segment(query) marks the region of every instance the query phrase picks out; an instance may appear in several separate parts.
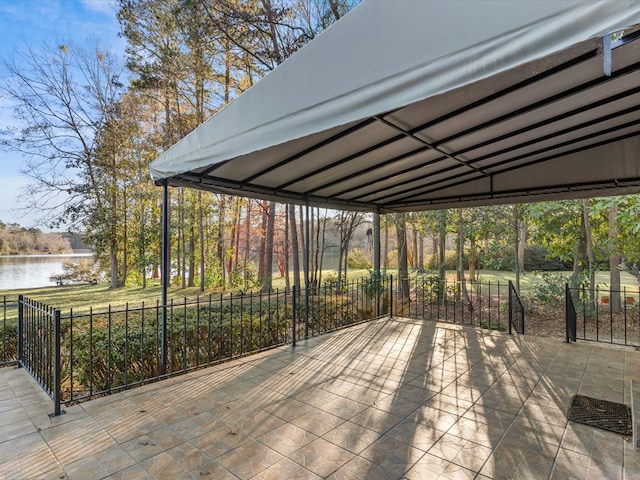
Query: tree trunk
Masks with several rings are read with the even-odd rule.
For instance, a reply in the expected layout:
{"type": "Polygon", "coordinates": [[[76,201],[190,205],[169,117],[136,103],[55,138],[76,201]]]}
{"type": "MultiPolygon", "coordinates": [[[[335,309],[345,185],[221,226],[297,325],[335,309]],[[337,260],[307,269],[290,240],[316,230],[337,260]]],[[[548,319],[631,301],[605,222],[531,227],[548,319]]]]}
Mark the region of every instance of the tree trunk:
{"type": "Polygon", "coordinates": [[[193,219],[190,226],[189,243],[189,270],[187,283],[188,287],[195,287],[195,219],[193,219]]]}
{"type": "Polygon", "coordinates": [[[140,270],[142,281],[142,288],[146,290],[147,284],[146,260],[145,231],[145,211],[143,202],[141,197],[139,200],[140,204],[140,215],[139,246],[140,270]]]}
{"type": "Polygon", "coordinates": [[[289,270],[290,272],[289,263],[289,254],[290,250],[289,239],[289,212],[288,208],[285,208],[285,218],[284,241],[284,261],[285,283],[285,287],[286,291],[289,291],[291,287],[290,283],[290,279],[289,270]]]}
{"type": "Polygon", "coordinates": [[[322,285],[322,273],[324,254],[325,249],[326,233],[326,225],[328,218],[326,214],[326,209],[325,211],[325,216],[323,219],[322,228],[320,233],[318,237],[318,242],[320,246],[319,251],[318,267],[319,271],[318,276],[318,285],[322,285]]]}
{"type": "Polygon", "coordinates": [[[583,199],[582,206],[584,221],[584,227],[589,273],[590,284],[589,287],[589,295],[590,303],[595,306],[595,269],[593,252],[592,235],[591,228],[588,205],[588,199],[583,199]]]}
{"type": "Polygon", "coordinates": [[[611,309],[613,313],[618,313],[622,311],[621,297],[620,293],[621,287],[621,282],[619,265],[621,261],[621,257],[618,250],[618,238],[616,221],[617,219],[617,205],[612,205],[609,210],[609,233],[610,255],[609,261],[610,277],[610,295],[611,309]]]}
{"type": "Polygon", "coordinates": [[[275,214],[276,206],[275,202],[270,201],[268,205],[266,234],[265,251],[264,276],[261,290],[264,292],[270,292],[272,289],[273,265],[273,257],[275,229],[275,214]]]}
{"type": "Polygon", "coordinates": [[[417,270],[418,268],[418,233],[416,228],[412,228],[412,240],[413,248],[412,263],[412,267],[417,270]]]}
{"type": "Polygon", "coordinates": [[[422,234],[419,234],[418,243],[418,272],[423,273],[425,269],[424,264],[424,238],[422,234]]]}
{"type": "Polygon", "coordinates": [[[522,218],[522,212],[520,209],[519,229],[520,233],[518,258],[520,263],[519,264],[519,269],[521,273],[525,272],[524,264],[525,256],[525,250],[527,242],[528,237],[527,226],[526,222],[522,218]]]}
{"type": "Polygon", "coordinates": [[[300,243],[302,252],[303,262],[303,269],[305,273],[304,280],[304,285],[299,285],[301,286],[308,287],[309,280],[308,275],[307,269],[308,263],[308,254],[307,247],[306,230],[304,220],[303,207],[299,206],[300,243]]]}
{"type": "Polygon", "coordinates": [[[180,252],[179,256],[180,260],[180,268],[181,288],[186,289],[186,246],[185,223],[185,209],[184,188],[180,187],[179,190],[179,244],[180,252]]]}
{"type": "Polygon", "coordinates": [[[298,239],[297,227],[296,222],[295,207],[292,203],[288,206],[289,210],[289,215],[291,232],[292,254],[293,258],[294,281],[294,285],[299,288],[301,287],[300,264],[300,257],[299,255],[300,247],[298,239]]]}
{"type": "Polygon", "coordinates": [[[389,233],[388,216],[386,213],[384,216],[384,228],[385,232],[384,239],[384,251],[383,256],[384,260],[383,263],[385,275],[389,265],[389,255],[388,257],[389,249],[389,233]]]}
{"type": "Polygon", "coordinates": [[[438,291],[440,295],[440,301],[444,302],[446,295],[445,287],[446,283],[446,266],[445,262],[446,236],[446,229],[447,211],[442,209],[439,213],[438,222],[438,233],[439,237],[438,250],[438,265],[440,284],[438,291]]]}
{"type": "Polygon", "coordinates": [[[458,209],[457,244],[458,247],[457,276],[461,286],[461,291],[463,295],[463,301],[467,303],[469,311],[473,312],[473,305],[469,297],[465,279],[464,268],[464,246],[463,225],[462,209],[458,209]]]}
{"type": "Polygon", "coordinates": [[[470,239],[469,263],[469,273],[470,281],[473,282],[477,280],[476,275],[477,249],[476,238],[472,235],[470,239]]]}
{"type": "Polygon", "coordinates": [[[111,275],[110,288],[113,289],[117,288],[119,285],[119,273],[117,255],[117,242],[113,238],[110,243],[110,273],[111,275]]]}
{"type": "Polygon", "coordinates": [[[123,195],[123,236],[122,241],[123,245],[122,250],[122,268],[120,274],[120,278],[119,285],[123,287],[126,283],[128,275],[129,252],[128,223],[129,225],[127,212],[128,210],[128,201],[125,188],[123,195]]]}
{"type": "Polygon", "coordinates": [[[225,244],[224,231],[224,222],[226,214],[226,195],[219,195],[219,203],[217,237],[217,250],[216,250],[221,277],[221,282],[223,287],[226,286],[225,244]]]}
{"type": "Polygon", "coordinates": [[[244,254],[243,269],[244,285],[245,289],[248,288],[248,268],[250,252],[251,216],[251,210],[252,200],[248,200],[246,209],[245,238],[244,254]]]}
{"type": "Polygon", "coordinates": [[[229,237],[231,246],[233,250],[228,254],[226,269],[228,273],[228,278],[230,283],[233,282],[234,277],[232,274],[237,268],[237,246],[240,226],[241,206],[241,198],[236,196],[235,203],[235,207],[233,207],[233,217],[231,221],[231,232],[229,237]]]}
{"type": "Polygon", "coordinates": [[[199,235],[200,265],[200,290],[203,291],[205,290],[205,246],[204,223],[204,217],[202,195],[202,191],[198,190],[198,213],[199,235]]]}
{"type": "Polygon", "coordinates": [[[265,273],[266,247],[267,224],[268,222],[268,203],[264,201],[258,204],[261,206],[261,222],[259,255],[258,264],[258,280],[262,286],[264,281],[265,273]]]}
{"type": "Polygon", "coordinates": [[[235,227],[234,247],[233,256],[234,271],[236,272],[236,277],[238,278],[239,269],[240,247],[241,230],[242,222],[242,204],[243,202],[241,198],[238,198],[235,227]]]}
{"type": "Polygon", "coordinates": [[[396,223],[398,247],[398,279],[397,283],[398,287],[398,296],[403,305],[410,297],[409,277],[408,272],[407,238],[406,219],[404,213],[396,213],[396,223]]]}

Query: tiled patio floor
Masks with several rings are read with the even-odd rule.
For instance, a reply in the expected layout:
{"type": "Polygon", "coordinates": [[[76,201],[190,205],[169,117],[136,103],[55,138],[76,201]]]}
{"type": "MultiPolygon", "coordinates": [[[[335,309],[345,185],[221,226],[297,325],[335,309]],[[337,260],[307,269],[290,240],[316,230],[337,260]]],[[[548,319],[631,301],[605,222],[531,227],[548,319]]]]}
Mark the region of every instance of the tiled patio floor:
{"type": "Polygon", "coordinates": [[[628,379],[640,379],[640,351],[585,343],[568,345],[554,339],[515,336],[450,325],[396,319],[366,324],[287,347],[67,408],[65,415],[51,419],[52,403],[23,369],[0,368],[0,478],[13,479],[203,479],[336,479],[528,479],[547,478],[640,479],[640,456],[622,436],[566,421],[566,412],[571,396],[577,393],[629,404],[628,379]]]}

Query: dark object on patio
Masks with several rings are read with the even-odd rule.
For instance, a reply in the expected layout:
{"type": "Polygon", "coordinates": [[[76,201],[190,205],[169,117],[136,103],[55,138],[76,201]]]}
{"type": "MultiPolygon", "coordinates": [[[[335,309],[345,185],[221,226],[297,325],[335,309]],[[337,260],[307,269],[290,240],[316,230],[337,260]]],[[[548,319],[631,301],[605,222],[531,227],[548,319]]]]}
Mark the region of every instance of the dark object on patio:
{"type": "Polygon", "coordinates": [[[572,399],[567,415],[568,420],[626,435],[632,435],[632,422],[631,409],[626,405],[580,395],[575,395],[572,399]]]}

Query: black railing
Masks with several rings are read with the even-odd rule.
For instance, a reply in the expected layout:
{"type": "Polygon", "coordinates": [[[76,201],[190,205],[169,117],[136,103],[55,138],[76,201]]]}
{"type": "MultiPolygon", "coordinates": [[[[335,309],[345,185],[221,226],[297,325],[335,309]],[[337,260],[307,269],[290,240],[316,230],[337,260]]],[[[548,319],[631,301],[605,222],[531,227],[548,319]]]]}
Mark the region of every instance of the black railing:
{"type": "Polygon", "coordinates": [[[576,314],[575,339],[629,346],[640,346],[640,310],[639,305],[640,291],[624,288],[620,290],[615,290],[598,286],[593,289],[582,286],[580,287],[567,287],[566,291],[567,301],[572,300],[576,314]]]}
{"type": "MultiPolygon", "coordinates": [[[[519,296],[512,284],[450,281],[433,274],[425,274],[398,281],[390,276],[374,277],[351,282],[334,281],[317,288],[261,293],[219,295],[170,301],[167,305],[155,304],[79,312],[72,310],[61,314],[51,307],[23,298],[14,306],[5,300],[2,339],[4,364],[16,361],[29,370],[54,400],[58,411],[61,404],[68,404],[229,360],[286,344],[295,344],[298,339],[314,336],[380,317],[400,316],[524,333],[524,307],[528,308],[527,333],[566,338],[567,330],[558,319],[566,305],[543,301],[534,288],[524,289],[519,296]],[[61,344],[56,348],[57,335],[61,344]]],[[[590,301],[587,289],[571,290],[576,316],[576,338],[640,346],[640,314],[638,310],[638,293],[617,292],[623,300],[621,312],[616,313],[606,298],[612,298],[611,291],[594,290],[596,304],[590,301]]]]}
{"type": "Polygon", "coordinates": [[[10,300],[4,295],[0,300],[1,317],[0,322],[1,329],[0,334],[0,367],[10,365],[15,365],[18,357],[17,347],[18,349],[17,334],[18,303],[14,300],[10,300]]]}
{"type": "Polygon", "coordinates": [[[577,315],[573,298],[568,282],[565,286],[565,303],[566,343],[575,342],[577,341],[577,315]]]}
{"type": "Polygon", "coordinates": [[[40,302],[31,300],[20,295],[18,303],[18,326],[17,330],[18,344],[18,364],[28,370],[54,402],[54,415],[60,415],[61,395],[61,321],[60,310],[48,306],[40,302]]]}
{"type": "Polygon", "coordinates": [[[508,327],[508,284],[503,282],[481,282],[466,280],[462,281],[442,279],[437,275],[432,274],[416,275],[409,278],[410,286],[408,294],[401,302],[402,296],[396,287],[393,296],[396,313],[413,318],[468,325],[497,330],[506,331],[508,327]]]}
{"type": "Polygon", "coordinates": [[[156,304],[97,311],[61,313],[52,307],[20,297],[18,323],[18,363],[28,370],[54,400],[58,415],[61,405],[92,398],[291,343],[302,337],[319,335],[389,314],[389,279],[376,280],[360,280],[352,282],[334,282],[315,289],[210,296],[193,299],[172,300],[166,305],[156,304]]]}
{"type": "Polygon", "coordinates": [[[519,295],[514,286],[513,282],[509,281],[509,323],[509,333],[512,334],[514,328],[518,334],[525,334],[525,313],[523,305],[519,295]]]}

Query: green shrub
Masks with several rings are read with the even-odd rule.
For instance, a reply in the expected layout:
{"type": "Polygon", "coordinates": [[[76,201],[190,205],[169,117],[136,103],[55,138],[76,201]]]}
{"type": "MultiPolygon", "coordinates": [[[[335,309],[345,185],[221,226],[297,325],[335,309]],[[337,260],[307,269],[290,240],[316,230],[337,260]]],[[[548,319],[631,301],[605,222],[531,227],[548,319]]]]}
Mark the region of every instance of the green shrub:
{"type": "Polygon", "coordinates": [[[0,362],[7,362],[17,360],[17,323],[14,321],[8,321],[5,323],[0,323],[0,362]]]}
{"type": "Polygon", "coordinates": [[[348,255],[347,260],[347,264],[349,268],[356,269],[372,269],[372,264],[368,255],[362,250],[358,248],[354,248],[348,255]]]}

